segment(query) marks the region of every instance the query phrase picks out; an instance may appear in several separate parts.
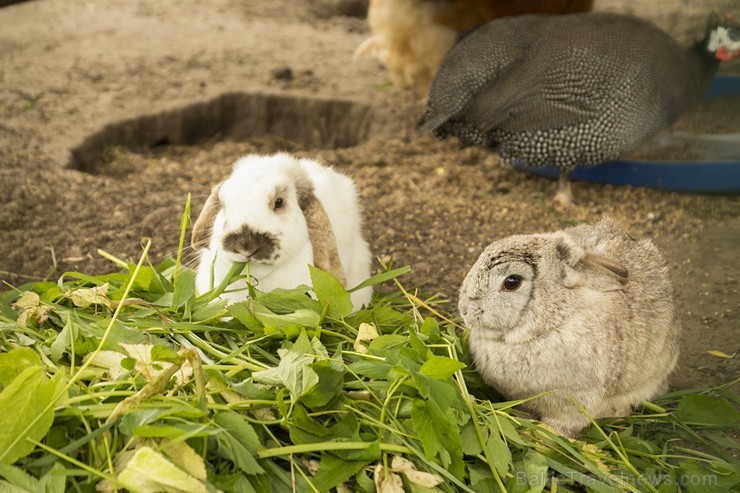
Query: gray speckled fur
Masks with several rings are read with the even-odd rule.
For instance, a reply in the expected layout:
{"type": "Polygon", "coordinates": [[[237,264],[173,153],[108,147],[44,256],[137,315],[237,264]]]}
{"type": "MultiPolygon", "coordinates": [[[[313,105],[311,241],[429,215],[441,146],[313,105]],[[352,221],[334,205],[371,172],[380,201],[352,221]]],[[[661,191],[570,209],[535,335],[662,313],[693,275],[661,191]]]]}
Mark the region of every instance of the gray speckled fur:
{"type": "Polygon", "coordinates": [[[632,240],[613,219],[605,218],[593,225],[581,225],[554,233],[514,236],[495,242],[486,248],[468,274],[461,288],[459,309],[470,331],[469,347],[477,369],[485,381],[511,399],[523,399],[548,391],[555,391],[525,404],[557,431],[566,436],[575,436],[590,423],[571,398],[583,404],[594,418],[628,415],[631,406],[665,391],[667,377],[675,366],[679,349],[680,323],[676,316],[672,288],[664,258],[650,240],[632,240]],[[502,280],[513,274],[523,277],[522,285],[515,291],[502,290],[502,280]],[[619,274],[594,261],[607,260],[626,269],[619,274]]]}
{"type": "Polygon", "coordinates": [[[420,123],[420,129],[442,137],[453,135],[468,143],[496,149],[507,159],[520,160],[531,167],[552,164],[566,172],[577,166],[585,166],[613,160],[634,150],[646,139],[670,124],[704,92],[719,64],[705,49],[685,50],[669,36],[649,22],[633,17],[602,12],[561,16],[529,15],[499,19],[479,27],[460,40],[448,53],[432,85],[426,111],[420,123]]]}

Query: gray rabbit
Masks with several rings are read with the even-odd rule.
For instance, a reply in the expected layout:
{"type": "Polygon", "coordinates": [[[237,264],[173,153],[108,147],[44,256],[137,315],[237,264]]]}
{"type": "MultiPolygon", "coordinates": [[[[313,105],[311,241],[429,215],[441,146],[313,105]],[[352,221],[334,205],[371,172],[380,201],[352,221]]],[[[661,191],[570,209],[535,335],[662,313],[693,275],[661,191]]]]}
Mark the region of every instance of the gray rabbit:
{"type": "Polygon", "coordinates": [[[667,390],[667,376],[675,366],[679,351],[680,324],[675,312],[672,288],[665,259],[650,240],[633,240],[613,219],[603,218],[593,226],[584,224],[554,233],[511,236],[488,246],[471,269],[461,287],[459,309],[470,331],[469,347],[477,369],[487,383],[511,399],[524,399],[549,391],[553,392],[527,402],[525,406],[539,415],[542,420],[564,436],[575,437],[590,421],[573,400],[584,405],[593,418],[629,415],[630,407],[667,390]]]}

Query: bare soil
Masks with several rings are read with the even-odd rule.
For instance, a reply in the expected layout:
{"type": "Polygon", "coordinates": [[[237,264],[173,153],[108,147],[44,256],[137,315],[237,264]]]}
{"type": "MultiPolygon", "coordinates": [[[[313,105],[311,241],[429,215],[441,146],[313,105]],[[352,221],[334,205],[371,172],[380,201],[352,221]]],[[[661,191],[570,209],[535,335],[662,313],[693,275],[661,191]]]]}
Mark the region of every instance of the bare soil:
{"type": "Polygon", "coordinates": [[[740,255],[740,199],[736,196],[689,195],[640,188],[574,183],[577,206],[564,210],[553,205],[554,182],[511,169],[490,151],[419,137],[413,129],[423,107],[412,92],[389,87],[389,75],[373,60],[352,61],[352,52],[368,34],[364,18],[331,15],[342,2],[284,0],[269,2],[225,0],[198,2],[194,0],[130,1],[36,0],[0,8],[0,278],[6,287],[44,278],[56,280],[67,270],[99,275],[117,268],[98,254],[99,248],[126,260],[137,261],[142,237],[154,238],[153,263],[175,253],[179,236],[179,220],[188,192],[193,196],[193,217],[214,185],[229,173],[231,163],[243,153],[285,150],[320,159],[355,178],[362,195],[367,237],[376,256],[414,269],[403,279],[407,287],[448,297],[454,307],[461,280],[487,243],[510,234],[548,231],[611,214],[625,223],[634,236],[653,238],[669,260],[684,325],[683,356],[672,383],[677,387],[715,386],[740,377],[740,357],[724,358],[708,353],[713,350],[732,355],[740,350],[740,255]]]}

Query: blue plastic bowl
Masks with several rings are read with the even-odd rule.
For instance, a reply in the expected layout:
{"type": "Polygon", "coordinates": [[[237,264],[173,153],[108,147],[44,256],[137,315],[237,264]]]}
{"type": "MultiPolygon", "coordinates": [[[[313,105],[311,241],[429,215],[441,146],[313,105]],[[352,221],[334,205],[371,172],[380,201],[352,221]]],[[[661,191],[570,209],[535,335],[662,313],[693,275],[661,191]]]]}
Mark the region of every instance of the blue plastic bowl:
{"type": "MultiPolygon", "coordinates": [[[[650,141],[650,145],[688,144],[692,150],[692,154],[703,155],[707,158],[697,161],[687,161],[619,160],[587,168],[577,168],[570,175],[571,179],[606,184],[643,186],[666,190],[695,193],[732,194],[740,193],[740,133],[717,135],[661,135],[650,141]]],[[[703,98],[730,97],[740,94],[740,76],[719,75],[714,80],[703,98]]],[[[543,177],[557,178],[558,171],[553,165],[538,168],[526,166],[519,163],[515,167],[543,177]]]]}

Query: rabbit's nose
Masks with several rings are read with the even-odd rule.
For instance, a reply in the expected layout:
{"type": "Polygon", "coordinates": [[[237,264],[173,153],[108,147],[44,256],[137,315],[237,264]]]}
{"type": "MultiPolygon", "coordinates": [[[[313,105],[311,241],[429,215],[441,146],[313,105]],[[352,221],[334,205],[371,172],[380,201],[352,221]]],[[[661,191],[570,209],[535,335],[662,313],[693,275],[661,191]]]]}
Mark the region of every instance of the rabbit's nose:
{"type": "Polygon", "coordinates": [[[249,260],[269,260],[274,259],[278,246],[278,241],[274,236],[268,233],[256,232],[245,226],[237,232],[230,233],[225,236],[223,240],[223,244],[224,250],[245,256],[249,260]]]}
{"type": "Polygon", "coordinates": [[[464,317],[470,313],[475,309],[474,303],[480,299],[479,297],[466,295],[466,296],[461,297],[458,308],[460,312],[460,314],[464,317]]]}

